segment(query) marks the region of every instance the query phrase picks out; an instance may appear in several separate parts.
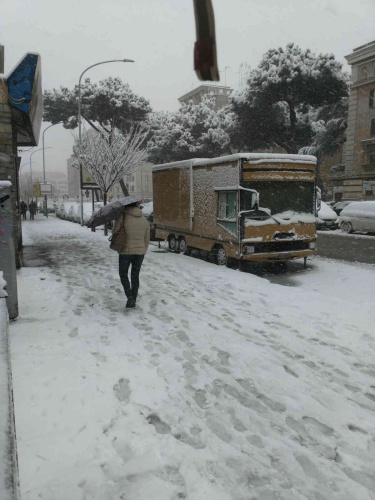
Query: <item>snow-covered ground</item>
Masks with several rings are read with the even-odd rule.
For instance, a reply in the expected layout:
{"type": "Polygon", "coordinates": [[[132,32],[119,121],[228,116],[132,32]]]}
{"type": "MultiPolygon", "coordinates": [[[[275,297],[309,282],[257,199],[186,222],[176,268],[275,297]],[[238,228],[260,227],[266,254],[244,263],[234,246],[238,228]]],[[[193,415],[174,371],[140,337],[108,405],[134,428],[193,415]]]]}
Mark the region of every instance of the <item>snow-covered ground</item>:
{"type": "Polygon", "coordinates": [[[296,266],[294,275],[277,276],[278,285],[265,278],[219,266],[191,257],[169,253],[151,243],[142,268],[138,309],[125,311],[125,301],[117,273],[117,254],[109,250],[108,242],[101,231],[95,233],[63,220],[38,216],[36,221],[23,221],[24,244],[34,247],[44,267],[26,267],[18,272],[20,318],[10,326],[22,500],[373,500],[375,496],[375,307],[375,267],[318,259],[308,261],[308,269],[296,266]]]}

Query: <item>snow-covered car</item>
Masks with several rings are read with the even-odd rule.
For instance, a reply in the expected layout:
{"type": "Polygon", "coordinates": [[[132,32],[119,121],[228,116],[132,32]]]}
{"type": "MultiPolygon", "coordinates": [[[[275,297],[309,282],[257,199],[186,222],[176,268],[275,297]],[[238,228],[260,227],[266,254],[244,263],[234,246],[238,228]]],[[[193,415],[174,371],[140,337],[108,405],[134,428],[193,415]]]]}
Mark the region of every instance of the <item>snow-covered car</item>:
{"type": "Polygon", "coordinates": [[[146,203],[141,206],[142,211],[143,215],[147,218],[151,216],[153,216],[153,201],[146,203]]]}
{"type": "Polygon", "coordinates": [[[67,217],[67,219],[72,222],[78,222],[78,217],[80,217],[80,204],[78,203],[74,203],[70,208],[67,217]]]}
{"type": "Polygon", "coordinates": [[[71,207],[77,203],[75,202],[65,202],[59,205],[59,216],[61,219],[68,220],[68,215],[71,207]]]}
{"type": "Polygon", "coordinates": [[[153,202],[148,202],[150,203],[146,203],[141,207],[143,215],[144,215],[150,224],[150,237],[151,241],[155,240],[155,230],[153,222],[153,202]]]}
{"type": "MultiPolygon", "coordinates": [[[[69,218],[72,222],[81,223],[81,207],[80,203],[75,203],[71,208],[69,214],[69,218]]],[[[93,213],[92,202],[83,202],[83,221],[86,226],[87,224],[93,213]]],[[[101,202],[94,202],[94,212],[98,210],[104,204],[101,202]]]]}
{"type": "Polygon", "coordinates": [[[343,209],[339,218],[339,222],[342,232],[351,233],[354,231],[360,231],[364,232],[375,233],[375,201],[364,201],[360,202],[356,202],[352,203],[343,209]]]}
{"type": "Polygon", "coordinates": [[[57,203],[55,201],[51,200],[47,200],[47,213],[55,213],[56,211],[57,203]]]}
{"type": "Polygon", "coordinates": [[[317,214],[316,223],[317,229],[326,229],[331,230],[338,229],[339,227],[337,214],[329,207],[327,203],[321,201],[321,207],[317,214]]]}
{"type": "Polygon", "coordinates": [[[58,203],[56,210],[56,216],[59,218],[61,218],[61,208],[63,207],[64,203],[58,203]]]}
{"type": "Polygon", "coordinates": [[[344,200],[346,201],[342,201],[336,202],[333,206],[333,210],[337,213],[335,214],[340,215],[341,211],[350,204],[354,202],[358,202],[360,200],[344,200]]]}

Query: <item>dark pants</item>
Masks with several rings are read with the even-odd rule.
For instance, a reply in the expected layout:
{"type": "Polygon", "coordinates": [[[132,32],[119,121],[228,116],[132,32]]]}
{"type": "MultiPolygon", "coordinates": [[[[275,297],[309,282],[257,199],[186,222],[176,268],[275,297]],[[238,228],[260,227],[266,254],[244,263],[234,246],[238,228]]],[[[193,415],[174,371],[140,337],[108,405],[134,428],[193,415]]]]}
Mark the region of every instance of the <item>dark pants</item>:
{"type": "Polygon", "coordinates": [[[126,297],[128,298],[132,297],[135,301],[138,293],[139,285],[139,276],[141,267],[144,259],[144,255],[127,255],[119,254],[119,271],[120,279],[124,289],[126,297]],[[128,272],[131,264],[131,285],[129,281],[128,272]]]}

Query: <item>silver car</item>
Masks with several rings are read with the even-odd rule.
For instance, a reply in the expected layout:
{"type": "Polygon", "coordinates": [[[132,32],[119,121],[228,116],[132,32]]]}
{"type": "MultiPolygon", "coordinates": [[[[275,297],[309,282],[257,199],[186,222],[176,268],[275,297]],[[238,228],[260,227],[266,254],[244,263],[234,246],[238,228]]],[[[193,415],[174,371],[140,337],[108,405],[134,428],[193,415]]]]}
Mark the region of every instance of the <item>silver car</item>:
{"type": "Polygon", "coordinates": [[[363,201],[361,202],[354,202],[344,208],[340,214],[339,222],[342,232],[351,233],[354,231],[360,231],[364,232],[375,233],[375,201],[363,201]]]}

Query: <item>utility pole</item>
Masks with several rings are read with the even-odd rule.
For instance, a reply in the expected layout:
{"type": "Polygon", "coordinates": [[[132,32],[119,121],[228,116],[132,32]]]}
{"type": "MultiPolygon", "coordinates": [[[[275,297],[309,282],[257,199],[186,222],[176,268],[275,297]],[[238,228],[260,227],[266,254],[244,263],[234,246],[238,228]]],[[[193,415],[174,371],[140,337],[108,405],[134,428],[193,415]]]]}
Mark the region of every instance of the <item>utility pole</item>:
{"type": "Polygon", "coordinates": [[[5,66],[4,67],[5,62],[4,55],[4,46],[0,44],[0,74],[4,74],[4,70],[5,66]]]}

